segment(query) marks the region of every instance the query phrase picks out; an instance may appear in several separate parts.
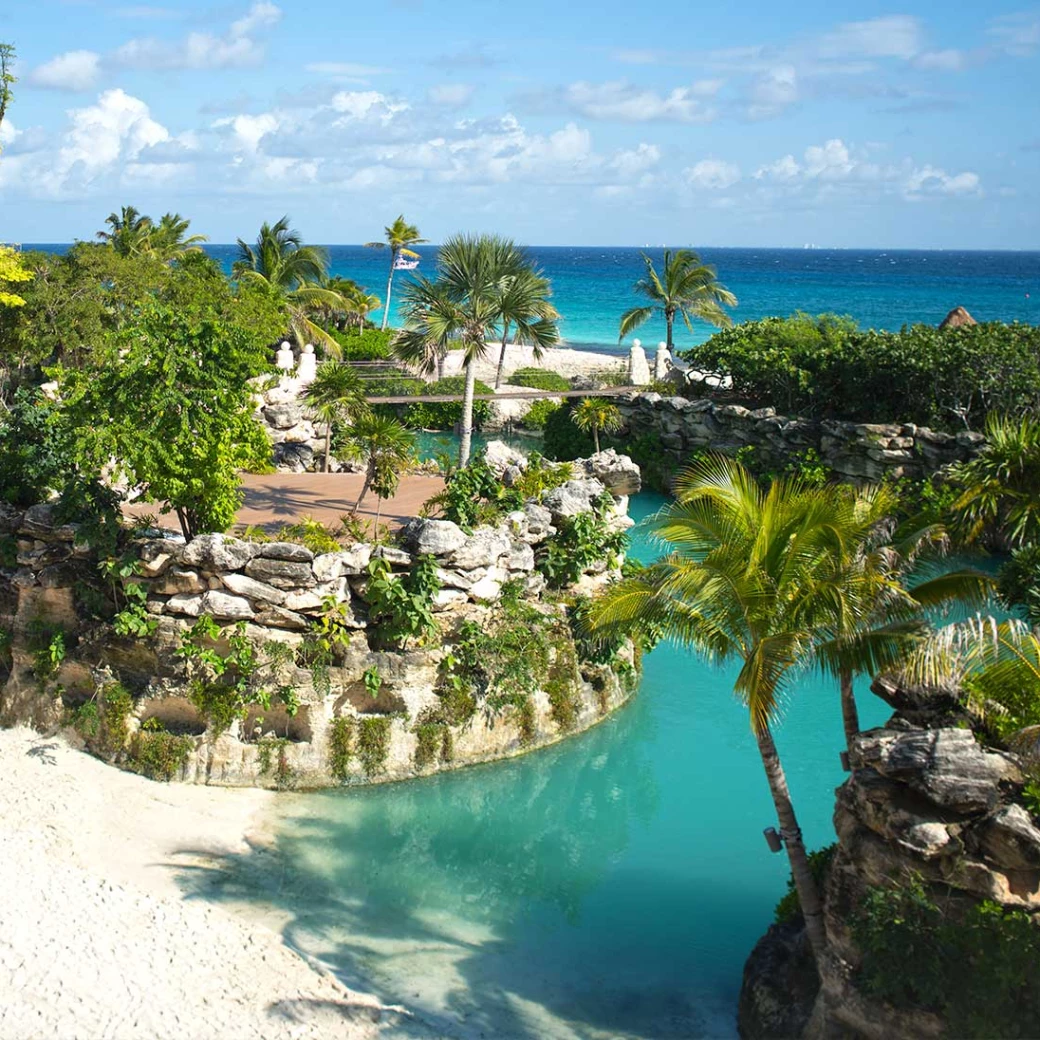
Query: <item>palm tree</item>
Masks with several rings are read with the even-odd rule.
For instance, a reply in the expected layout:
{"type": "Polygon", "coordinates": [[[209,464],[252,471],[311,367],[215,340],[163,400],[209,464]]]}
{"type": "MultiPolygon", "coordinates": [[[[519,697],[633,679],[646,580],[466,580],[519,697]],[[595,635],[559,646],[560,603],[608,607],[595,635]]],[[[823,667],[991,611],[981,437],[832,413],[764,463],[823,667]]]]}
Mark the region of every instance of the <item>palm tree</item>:
{"type": "Polygon", "coordinates": [[[371,413],[354,424],[351,439],[359,455],[367,459],[365,478],[361,491],[353,509],[356,515],[369,489],[374,490],[380,503],[377,507],[376,522],[377,528],[383,499],[393,496],[399,483],[401,470],[415,459],[415,435],[393,417],[371,413]]]}
{"type": "Polygon", "coordinates": [[[644,253],[645,275],[633,285],[636,292],[650,301],[649,305],[633,307],[622,315],[620,325],[619,342],[656,314],[664,314],[667,328],[667,346],[670,351],[673,347],[673,328],[676,315],[681,316],[687,327],[692,328],[691,318],[695,317],[719,327],[727,326],[733,323],[724,308],[738,305],[736,297],[717,281],[717,271],[711,266],[703,264],[698,254],[691,250],[682,249],[674,252],[666,249],[664,253],[663,278],[659,275],[650,256],[644,253]]]}
{"type": "MultiPolygon", "coordinates": [[[[770,730],[781,695],[797,669],[812,662],[819,624],[826,621],[835,593],[834,582],[841,579],[832,561],[845,550],[844,511],[829,489],[813,488],[796,477],[777,480],[766,491],[736,460],[711,455],[690,468],[677,479],[677,500],[666,506],[653,521],[654,533],[674,551],[637,575],[611,585],[591,604],[590,621],[593,632],[625,632],[646,624],[655,625],[681,643],[715,661],[738,659],[741,665],[733,690],[746,707],[776,812],[813,952],[822,970],[827,945],[820,896],[810,869],[783,767],[770,730]]],[[[860,597],[849,597],[848,609],[862,609],[860,597]]]]}
{"type": "MultiPolygon", "coordinates": [[[[507,346],[511,328],[540,320],[554,322],[561,316],[549,300],[552,294],[551,284],[534,265],[521,257],[517,273],[503,280],[499,287],[501,295],[500,303],[502,332],[501,346],[494,387],[497,391],[502,383],[507,346]]],[[[542,345],[534,342],[534,360],[542,360],[542,345]]],[[[518,332],[513,341],[519,344],[523,342],[518,332]]],[[[558,334],[554,342],[558,342],[558,334]]]]}
{"type": "Polygon", "coordinates": [[[600,444],[599,435],[600,431],[613,432],[621,428],[623,421],[620,411],[615,405],[601,398],[585,398],[572,410],[570,418],[577,427],[586,432],[592,432],[596,453],[600,453],[600,444]]]}
{"type": "Polygon", "coordinates": [[[290,315],[290,331],[299,347],[309,340],[319,341],[330,355],[339,357],[340,349],[336,341],[308,317],[307,310],[319,306],[342,308],[343,302],[339,294],[323,286],[327,273],[328,257],[324,248],[304,244],[300,234],[289,227],[288,217],[284,216],[273,225],[263,224],[254,246],[238,239],[239,258],[233,264],[233,275],[240,280],[250,279],[266,283],[287,304],[290,315]]]}
{"type": "Polygon", "coordinates": [[[380,307],[381,302],[377,295],[371,294],[363,287],[353,284],[350,288],[340,291],[345,303],[344,310],[348,320],[356,321],[359,334],[363,332],[369,314],[380,307]]]}
{"type": "Polygon", "coordinates": [[[364,386],[356,371],[348,365],[334,362],[325,362],[317,368],[314,379],[304,395],[304,401],[326,427],[323,472],[329,472],[332,429],[336,422],[346,419],[354,423],[366,417],[369,411],[364,386]]]}
{"type": "Polygon", "coordinates": [[[389,244],[390,252],[390,261],[387,284],[385,306],[380,330],[386,330],[389,318],[393,277],[396,263],[401,256],[417,259],[418,255],[408,247],[424,243],[426,239],[421,238],[418,227],[407,223],[402,214],[389,226],[384,229],[386,242],[366,242],[367,247],[381,248],[389,244]]]}
{"type": "Polygon", "coordinates": [[[175,213],[165,213],[149,235],[148,249],[162,260],[169,260],[190,252],[200,252],[202,243],[208,240],[203,234],[188,235],[190,221],[175,213]]]}
{"type": "MultiPolygon", "coordinates": [[[[407,287],[405,298],[406,324],[393,343],[398,359],[427,374],[440,370],[444,354],[452,343],[458,343],[464,352],[465,384],[460,435],[459,465],[467,464],[471,447],[475,365],[486,353],[489,336],[504,319],[502,283],[517,276],[531,264],[525,253],[509,240],[490,235],[476,236],[459,235],[447,240],[438,253],[436,282],[420,276],[407,287]]],[[[558,328],[551,318],[515,311],[511,314],[518,339],[542,349],[558,341],[558,328]]]]}
{"type": "Polygon", "coordinates": [[[123,206],[119,212],[110,213],[105,222],[110,227],[109,231],[102,230],[97,232],[97,238],[111,246],[118,255],[125,257],[137,256],[149,251],[154,224],[151,218],[139,212],[132,206],[123,206]]]}

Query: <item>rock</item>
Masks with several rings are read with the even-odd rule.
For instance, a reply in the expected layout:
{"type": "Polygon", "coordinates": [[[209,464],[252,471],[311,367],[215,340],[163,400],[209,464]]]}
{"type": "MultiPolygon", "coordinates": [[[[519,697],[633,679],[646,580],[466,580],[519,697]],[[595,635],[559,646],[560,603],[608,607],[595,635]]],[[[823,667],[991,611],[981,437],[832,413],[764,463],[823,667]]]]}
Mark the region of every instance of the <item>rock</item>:
{"type": "Polygon", "coordinates": [[[511,552],[511,543],[509,537],[499,529],[484,527],[475,530],[472,535],[465,539],[464,544],[451,555],[448,561],[451,567],[464,571],[493,566],[502,557],[511,552]]]}
{"type": "Polygon", "coordinates": [[[372,554],[386,560],[392,566],[400,566],[398,567],[410,566],[412,559],[409,553],[398,548],[384,545],[378,547],[372,554]]]}
{"type": "Polygon", "coordinates": [[[437,556],[447,556],[459,549],[467,542],[467,536],[458,525],[450,521],[433,519],[415,518],[402,531],[403,544],[417,554],[431,554],[437,556]]]}
{"type": "Polygon", "coordinates": [[[153,585],[152,591],[159,595],[171,595],[204,591],[207,586],[196,571],[174,568],[166,572],[164,576],[153,585]]]}
{"type": "Polygon", "coordinates": [[[258,555],[263,558],[268,559],[310,563],[314,558],[314,554],[311,550],[300,544],[291,542],[270,542],[261,544],[258,555]]]}
{"type": "Polygon", "coordinates": [[[227,571],[240,570],[259,553],[259,546],[220,534],[199,535],[185,546],[180,554],[180,562],[188,568],[198,568],[211,571],[227,571]]]}
{"type": "Polygon", "coordinates": [[[301,443],[284,442],[273,445],[272,456],[273,464],[280,469],[298,473],[307,472],[314,464],[314,452],[309,445],[301,443]]]}
{"type": "Polygon", "coordinates": [[[201,613],[209,614],[216,619],[227,620],[248,620],[254,618],[254,610],[247,599],[216,590],[209,590],[201,598],[201,613]]]}
{"type": "Polygon", "coordinates": [[[1031,816],[1021,805],[1013,804],[1000,809],[985,821],[979,835],[981,849],[988,859],[1003,870],[1040,870],[1040,830],[1031,816]]]}
{"type": "Polygon", "coordinates": [[[501,478],[507,468],[511,466],[526,467],[527,457],[524,453],[510,447],[502,441],[495,440],[488,443],[484,452],[484,458],[489,467],[501,478]]]}
{"type": "Polygon", "coordinates": [[[522,536],[524,540],[530,544],[536,544],[555,533],[555,529],[552,525],[552,514],[548,508],[540,504],[530,502],[524,505],[523,513],[526,519],[526,531],[522,536]]]}
{"type": "Polygon", "coordinates": [[[35,536],[52,534],[59,525],[56,519],[57,504],[53,503],[39,503],[28,508],[22,518],[19,530],[23,533],[35,536]]]}
{"type": "Polygon", "coordinates": [[[529,572],[534,570],[535,564],[535,556],[532,546],[522,542],[513,544],[511,551],[505,560],[505,564],[509,571],[518,572],[529,572]]]}
{"type": "Polygon", "coordinates": [[[275,429],[287,430],[297,425],[303,418],[303,409],[296,403],[283,403],[281,404],[269,404],[263,408],[263,416],[265,421],[275,429]]]}
{"type": "Polygon", "coordinates": [[[432,602],[432,609],[436,612],[441,612],[468,601],[468,597],[466,592],[456,589],[440,589],[434,596],[432,602]]]}
{"type": "Polygon", "coordinates": [[[365,543],[359,543],[339,553],[343,574],[349,576],[365,574],[372,555],[372,546],[365,543]]]}
{"type": "Polygon", "coordinates": [[[265,626],[297,631],[306,630],[309,626],[308,619],[302,615],[278,605],[272,604],[265,606],[262,612],[257,614],[254,621],[265,626]]]}
{"type": "Polygon", "coordinates": [[[165,607],[165,613],[171,614],[181,614],[193,617],[198,617],[202,611],[203,594],[178,594],[167,600],[165,607]]]}
{"type": "Polygon", "coordinates": [[[142,577],[151,578],[157,577],[164,573],[173,560],[173,556],[171,552],[159,552],[147,560],[143,555],[139,555],[140,565],[140,573],[142,577]]]}
{"type": "Polygon", "coordinates": [[[619,454],[612,448],[600,452],[578,462],[588,476],[597,480],[614,496],[626,496],[638,493],[641,489],[641,470],[628,456],[619,454]]]}
{"type": "Polygon", "coordinates": [[[953,308],[939,324],[938,329],[954,328],[969,325],[973,325],[977,324],[975,320],[963,306],[958,306],[953,308]]]}
{"type": "Polygon", "coordinates": [[[287,590],[313,587],[316,583],[316,578],[309,563],[259,557],[250,561],[246,566],[246,574],[250,577],[278,588],[287,590]]]}
{"type": "Polygon", "coordinates": [[[494,602],[500,599],[502,584],[490,576],[485,576],[470,587],[468,594],[471,599],[478,602],[494,602]]]}
{"type": "Polygon", "coordinates": [[[987,812],[996,805],[1000,795],[998,784],[1010,780],[1021,780],[1020,772],[1010,758],[998,753],[985,751],[976,743],[973,733],[969,729],[947,728],[901,732],[875,729],[859,735],[853,743],[850,758],[854,769],[871,767],[883,776],[901,781],[939,806],[963,813],[987,812]]]}
{"type": "Polygon", "coordinates": [[[442,586],[449,589],[466,590],[470,589],[475,583],[486,575],[486,570],[480,569],[467,573],[460,571],[438,568],[436,574],[442,586]]]}
{"type": "Polygon", "coordinates": [[[553,521],[592,511],[593,503],[605,491],[604,486],[596,479],[575,479],[549,491],[542,497],[542,505],[550,511],[553,521]]]}
{"type": "Polygon", "coordinates": [[[286,596],[285,592],[270,585],[243,574],[237,573],[221,574],[221,580],[224,586],[232,593],[258,602],[279,605],[284,603],[286,596]]]}
{"type": "Polygon", "coordinates": [[[802,923],[798,921],[772,925],[755,946],[745,964],[738,1008],[739,1035],[746,1040],[777,1040],[803,1037],[819,991],[819,979],[802,923]]]}
{"type": "Polygon", "coordinates": [[[327,582],[343,577],[343,561],[340,552],[332,552],[320,555],[314,558],[312,566],[316,579],[320,582],[327,582]]]}

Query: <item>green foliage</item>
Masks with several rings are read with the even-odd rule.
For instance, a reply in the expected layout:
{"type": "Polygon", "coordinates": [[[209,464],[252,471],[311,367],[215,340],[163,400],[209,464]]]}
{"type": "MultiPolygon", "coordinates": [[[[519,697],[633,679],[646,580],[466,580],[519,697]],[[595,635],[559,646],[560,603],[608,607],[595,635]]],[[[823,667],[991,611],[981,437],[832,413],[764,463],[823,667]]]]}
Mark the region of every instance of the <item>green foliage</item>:
{"type": "MultiPolygon", "coordinates": [[[[776,905],[774,916],[776,923],[784,924],[801,918],[801,909],[793,877],[789,877],[785,894],[776,905]]],[[[837,844],[833,843],[808,853],[809,866],[818,888],[822,889],[831,863],[837,850],[837,844]]]]}
{"type": "Polygon", "coordinates": [[[594,511],[564,518],[559,522],[557,533],[540,545],[537,550],[536,566],[551,588],[559,589],[577,582],[586,569],[593,564],[605,560],[609,566],[614,566],[627,545],[624,533],[609,529],[605,517],[614,504],[608,492],[594,504],[594,511]]]}
{"type": "MultiPolygon", "coordinates": [[[[457,402],[427,403],[418,403],[407,406],[403,416],[403,423],[413,429],[451,430],[461,422],[463,405],[461,400],[457,402]]],[[[429,384],[424,384],[419,392],[424,395],[463,395],[465,387],[465,377],[452,375],[429,384]]],[[[491,416],[491,403],[487,401],[473,401],[473,429],[480,430],[491,416]]],[[[475,384],[475,394],[492,394],[492,388],[478,380],[475,384]]]]}
{"type": "Polygon", "coordinates": [[[122,587],[125,600],[124,608],[117,612],[113,619],[113,628],[117,635],[125,637],[144,638],[154,633],[158,626],[158,619],[148,614],[145,607],[147,596],[145,589],[139,584],[131,582],[122,587]]]}
{"type": "Polygon", "coordinates": [[[544,430],[551,416],[562,408],[561,404],[549,399],[531,401],[528,411],[519,419],[519,425],[530,430],[544,430]]]}
{"type": "Polygon", "coordinates": [[[440,722],[420,721],[414,729],[417,741],[413,758],[416,769],[423,770],[437,759],[446,764],[452,761],[454,754],[454,746],[452,732],[448,725],[440,722]]]}
{"type": "Polygon", "coordinates": [[[570,732],[576,724],[581,703],[578,686],[577,661],[573,645],[568,638],[562,637],[553,641],[553,659],[548,671],[548,676],[545,682],[545,690],[550,706],[550,716],[562,732],[570,732]]]}
{"type": "Polygon", "coordinates": [[[395,334],[394,330],[365,329],[360,331],[353,327],[343,331],[331,329],[330,334],[341,347],[343,361],[356,361],[391,360],[393,356],[391,344],[395,334]]]}
{"type": "Polygon", "coordinates": [[[194,740],[188,736],[169,733],[156,718],[148,719],[132,739],[127,756],[127,765],[133,770],[151,779],[166,782],[172,781],[183,769],[195,746],[194,740]]]}
{"type": "Polygon", "coordinates": [[[303,545],[317,555],[338,551],[343,547],[327,525],[316,519],[308,516],[303,516],[297,522],[283,526],[278,534],[278,540],[292,542],[303,545]]]}
{"type": "Polygon", "coordinates": [[[366,775],[370,777],[384,771],[389,749],[391,730],[391,719],[386,716],[364,716],[358,720],[355,743],[357,756],[366,775]]]}
{"type": "Polygon", "coordinates": [[[863,955],[860,983],[867,992],[898,1007],[931,1010],[942,1015],[959,1036],[971,1038],[1025,1038],[1040,1035],[1040,988],[1036,983],[1036,964],[1040,954],[1040,930],[1029,913],[1004,909],[992,901],[981,902],[962,912],[953,902],[939,903],[916,877],[896,887],[873,887],[852,920],[852,934],[863,955]]]}
{"type": "Polygon", "coordinates": [[[64,632],[59,628],[55,628],[41,622],[31,622],[28,634],[28,645],[33,657],[33,672],[39,683],[46,683],[55,676],[64,660],[67,652],[64,632]]]}
{"type": "Polygon", "coordinates": [[[548,458],[559,461],[568,461],[587,457],[593,453],[594,447],[593,439],[590,433],[578,428],[571,418],[574,402],[570,401],[549,415],[546,420],[543,443],[543,450],[548,458]]]}
{"type": "Polygon", "coordinates": [[[533,452],[528,456],[526,464],[509,490],[512,494],[503,500],[503,505],[507,504],[507,500],[510,496],[514,503],[510,508],[519,509],[528,499],[539,499],[548,491],[561,486],[574,478],[574,468],[568,463],[556,463],[548,461],[540,454],[533,452]]]}
{"type": "Polygon", "coordinates": [[[383,680],[377,667],[372,666],[364,670],[362,677],[362,681],[369,696],[374,699],[378,697],[383,684],[383,680]]]}
{"type": "Polygon", "coordinates": [[[128,720],[133,708],[133,699],[127,690],[119,683],[110,683],[97,689],[91,699],[69,710],[67,720],[83,738],[89,750],[100,757],[111,759],[121,753],[126,746],[129,736],[128,720]]]}
{"type": "Polygon", "coordinates": [[[833,477],[833,471],[824,463],[815,449],[811,448],[782,456],[782,464],[778,467],[773,460],[763,455],[760,449],[753,445],[744,445],[735,452],[735,458],[765,487],[780,479],[794,477],[809,487],[820,488],[827,484],[833,477]]]}
{"type": "Polygon", "coordinates": [[[1013,551],[1010,559],[1003,564],[999,572],[999,592],[1002,599],[1009,608],[1021,607],[1031,625],[1040,626],[1040,544],[1029,544],[1013,551]]]}
{"type": "Polygon", "coordinates": [[[571,389],[570,381],[559,373],[536,367],[523,367],[513,372],[506,380],[507,384],[546,391],[566,391],[571,389]]]}
{"type": "Polygon", "coordinates": [[[369,608],[371,632],[382,644],[400,648],[410,641],[422,646],[438,631],[432,612],[432,600],[440,586],[436,573],[436,562],[432,557],[423,556],[414,561],[409,573],[403,577],[393,575],[390,566],[385,559],[378,557],[371,560],[368,569],[370,577],[364,595],[369,608]]]}
{"type": "Polygon", "coordinates": [[[74,451],[73,436],[57,404],[35,389],[22,388],[16,392],[9,408],[0,410],[0,500],[21,508],[46,500],[51,490],[60,491],[65,485],[70,468],[74,466],[74,451]]]}
{"type": "Polygon", "coordinates": [[[626,454],[639,466],[643,485],[666,494],[671,493],[672,483],[680,468],[679,460],[665,447],[656,431],[648,431],[637,436],[626,438],[623,443],[614,445],[621,451],[626,454]]]}
{"type": "Polygon", "coordinates": [[[730,376],[734,394],[760,405],[769,405],[786,414],[869,422],[913,422],[940,428],[978,426],[992,412],[1017,413],[1040,405],[1040,330],[1024,324],[987,323],[943,329],[925,325],[908,326],[897,332],[862,331],[848,317],[796,315],[790,318],[768,318],[717,331],[707,342],[681,354],[694,368],[730,376]]]}
{"type": "Polygon", "coordinates": [[[517,496],[504,486],[481,454],[471,459],[467,465],[455,469],[449,477],[442,492],[427,503],[425,508],[439,508],[441,516],[468,530],[482,523],[492,522],[513,509],[517,508],[517,496]]]}
{"type": "Polygon", "coordinates": [[[616,405],[602,398],[584,398],[571,410],[570,419],[581,430],[592,433],[595,452],[600,450],[599,436],[601,432],[612,433],[622,428],[623,420],[620,412],[616,405]]]}
{"type": "Polygon", "coordinates": [[[280,789],[286,789],[294,786],[297,779],[296,770],[289,764],[286,752],[291,743],[289,739],[268,734],[264,736],[257,742],[258,752],[258,772],[261,777],[269,776],[273,770],[276,786],[280,789]]]}
{"type": "Polygon", "coordinates": [[[349,778],[350,772],[349,768],[355,752],[355,742],[357,727],[356,719],[351,716],[337,716],[331,722],[328,738],[328,755],[330,772],[339,782],[344,782],[349,778]]]}

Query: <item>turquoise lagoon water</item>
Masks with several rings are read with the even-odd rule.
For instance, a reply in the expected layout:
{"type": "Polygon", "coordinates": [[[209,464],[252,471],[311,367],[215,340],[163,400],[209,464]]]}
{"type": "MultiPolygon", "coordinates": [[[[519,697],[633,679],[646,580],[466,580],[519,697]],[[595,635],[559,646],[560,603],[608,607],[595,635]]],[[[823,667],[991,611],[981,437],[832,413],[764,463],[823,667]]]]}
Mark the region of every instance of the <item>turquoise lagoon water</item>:
{"type": "MultiPolygon", "coordinates": [[[[411,1008],[441,1036],[512,1038],[732,1037],[743,960],[768,924],[787,877],[786,858],[769,852],[760,832],[775,819],[746,716],[731,694],[733,670],[712,668],[665,644],[647,656],[642,687],[630,704],[593,730],[519,759],[381,787],[282,797],[274,857],[253,856],[212,873],[202,888],[207,897],[250,901],[282,913],[287,941],[328,963],[345,981],[411,1008]]],[[[832,841],[833,790],[842,780],[838,754],[842,741],[836,689],[809,676],[794,690],[777,736],[809,847],[832,841]]],[[[882,723],[888,710],[863,688],[860,698],[864,726],[882,723]]],[[[644,517],[664,500],[644,493],[632,499],[633,516],[644,517]]],[[[637,527],[632,554],[647,560],[656,554],[637,527]]]]}

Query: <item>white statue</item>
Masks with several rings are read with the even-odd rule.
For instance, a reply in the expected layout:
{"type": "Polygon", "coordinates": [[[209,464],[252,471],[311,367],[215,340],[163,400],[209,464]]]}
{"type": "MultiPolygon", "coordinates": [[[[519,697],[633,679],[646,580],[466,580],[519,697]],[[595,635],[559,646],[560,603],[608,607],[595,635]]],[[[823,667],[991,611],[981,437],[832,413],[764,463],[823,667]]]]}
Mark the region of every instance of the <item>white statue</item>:
{"type": "Polygon", "coordinates": [[[654,375],[655,381],[663,381],[667,379],[669,371],[673,366],[673,362],[669,351],[666,342],[659,342],[655,356],[654,375]]]}
{"type": "Polygon", "coordinates": [[[288,341],[283,341],[279,349],[276,353],[276,365],[280,370],[289,371],[295,367],[295,357],[288,341]]]}
{"type": "Polygon", "coordinates": [[[628,382],[630,386],[643,386],[651,383],[649,367],[645,353],[639,340],[634,340],[630,352],[628,370],[628,382]]]}
{"type": "Polygon", "coordinates": [[[307,385],[313,382],[316,374],[317,360],[313,345],[309,343],[303,347],[298,363],[297,380],[302,385],[307,385]]]}

